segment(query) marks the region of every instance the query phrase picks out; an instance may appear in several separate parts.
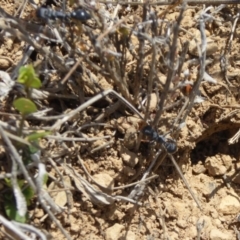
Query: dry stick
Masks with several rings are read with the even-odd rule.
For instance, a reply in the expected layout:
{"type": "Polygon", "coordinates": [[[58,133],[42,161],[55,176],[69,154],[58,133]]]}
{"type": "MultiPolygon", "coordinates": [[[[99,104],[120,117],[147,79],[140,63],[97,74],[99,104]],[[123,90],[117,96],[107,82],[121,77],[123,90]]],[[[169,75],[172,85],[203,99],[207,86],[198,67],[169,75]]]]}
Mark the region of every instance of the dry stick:
{"type": "Polygon", "coordinates": [[[22,239],[27,240],[32,240],[32,238],[30,238],[21,231],[21,229],[19,229],[19,228],[15,226],[13,222],[9,221],[6,219],[1,215],[0,216],[0,221],[4,226],[15,234],[22,239]]]}
{"type": "Polygon", "coordinates": [[[128,89],[129,89],[128,86],[127,82],[124,76],[120,76],[121,71],[120,70],[120,66],[118,65],[118,61],[116,58],[111,64],[111,61],[107,61],[105,57],[104,56],[104,49],[102,45],[102,41],[107,35],[116,30],[117,26],[118,27],[129,18],[127,17],[125,17],[125,18],[119,21],[111,27],[110,27],[101,34],[96,40],[95,45],[95,49],[97,53],[98,53],[101,60],[103,62],[107,69],[110,74],[110,76],[119,89],[123,96],[130,102],[132,102],[131,96],[128,89]]]}
{"type": "Polygon", "coordinates": [[[21,158],[18,154],[15,147],[12,144],[2,127],[0,125],[0,134],[3,140],[7,146],[8,148],[8,152],[12,160],[16,162],[20,168],[25,178],[32,189],[36,192],[36,186],[32,180],[32,179],[29,175],[23,163],[21,158]]]}
{"type": "Polygon", "coordinates": [[[98,147],[96,147],[90,150],[90,153],[94,153],[100,150],[110,146],[114,144],[114,140],[111,140],[103,144],[98,147]]]}
{"type": "MultiPolygon", "coordinates": [[[[194,200],[199,208],[201,209],[199,210],[202,210],[201,206],[195,195],[191,189],[187,181],[182,173],[181,169],[179,167],[174,158],[171,154],[167,154],[166,151],[163,156],[162,156],[160,160],[156,165],[153,170],[154,171],[156,171],[158,168],[162,163],[166,156],[167,155],[169,156],[177,171],[182,179],[184,183],[191,195],[194,200]]],[[[157,153],[160,154],[160,151],[157,153]]]]}
{"type": "Polygon", "coordinates": [[[200,69],[199,69],[197,81],[194,84],[192,90],[189,97],[189,103],[185,112],[183,115],[182,120],[182,122],[185,122],[186,119],[193,107],[195,98],[198,94],[199,87],[203,79],[204,74],[205,70],[206,58],[206,48],[207,44],[205,32],[205,24],[204,19],[200,19],[200,24],[201,42],[201,48],[199,52],[200,54],[199,60],[200,62],[200,69]]]}
{"type": "Polygon", "coordinates": [[[25,1],[20,2],[19,6],[17,10],[14,15],[15,18],[18,14],[19,12],[19,17],[21,17],[23,13],[24,9],[25,9],[28,2],[28,0],[23,0],[25,1]]]}
{"type": "Polygon", "coordinates": [[[145,123],[149,116],[149,110],[151,99],[151,95],[153,87],[153,80],[156,69],[156,55],[157,57],[156,43],[154,37],[151,41],[152,45],[152,59],[150,65],[150,70],[148,80],[147,98],[147,103],[146,110],[144,118],[145,123]]]}
{"type": "Polygon", "coordinates": [[[159,177],[157,176],[159,175],[154,175],[150,177],[144,179],[136,182],[133,182],[133,183],[122,186],[116,187],[111,188],[105,187],[101,185],[96,181],[95,180],[88,171],[85,166],[84,163],[81,158],[79,154],[78,157],[78,159],[86,175],[98,186],[103,189],[108,190],[116,190],[128,188],[128,187],[133,186],[137,184],[141,184],[151,180],[152,179],[159,177]]]}
{"type": "Polygon", "coordinates": [[[87,142],[91,142],[99,140],[111,138],[111,136],[96,137],[90,138],[82,138],[70,137],[54,136],[48,135],[50,136],[46,136],[47,139],[53,139],[61,141],[76,141],[87,142]]]}
{"type": "MultiPolygon", "coordinates": [[[[120,10],[120,6],[118,3],[117,5],[114,9],[114,11],[111,17],[111,19],[115,19],[117,15],[119,10],[120,10]]],[[[110,22],[109,27],[109,29],[112,28],[114,22],[112,22],[114,21],[110,22]]]]}
{"type": "Polygon", "coordinates": [[[177,72],[179,77],[180,77],[180,76],[184,62],[185,58],[186,58],[186,54],[187,54],[189,47],[189,43],[190,45],[189,41],[187,41],[183,43],[182,50],[181,54],[179,58],[179,63],[177,72]]]}
{"type": "Polygon", "coordinates": [[[12,221],[15,226],[21,228],[25,231],[31,232],[38,236],[39,238],[43,240],[47,240],[47,237],[38,229],[33,226],[32,226],[28,224],[20,223],[21,222],[12,221]]]}
{"type": "MultiPolygon", "coordinates": [[[[234,228],[234,231],[236,235],[237,239],[238,240],[240,240],[240,232],[237,228],[236,226],[232,227],[234,228]]],[[[238,220],[238,222],[239,222],[239,221],[238,220]]]]}
{"type": "Polygon", "coordinates": [[[87,123],[83,125],[82,125],[76,130],[79,131],[80,131],[85,128],[96,127],[101,126],[109,128],[113,128],[113,126],[109,124],[103,123],[99,123],[94,121],[94,122],[87,123]]]}
{"type": "Polygon", "coordinates": [[[9,138],[21,143],[27,145],[27,146],[31,146],[31,145],[28,141],[13,134],[6,132],[5,131],[6,136],[10,137],[9,138]]]}
{"type": "MultiPolygon", "coordinates": [[[[128,196],[130,198],[137,200],[144,194],[143,192],[145,188],[147,183],[144,182],[144,183],[137,184],[134,188],[130,193],[128,196]]],[[[161,152],[161,149],[156,155],[154,159],[151,163],[147,170],[145,171],[141,180],[140,180],[141,182],[145,180],[149,175],[159,156],[161,152]]]]}
{"type": "Polygon", "coordinates": [[[47,198],[48,195],[43,193],[44,192],[40,190],[42,189],[38,189],[32,180],[32,179],[29,175],[26,168],[25,167],[20,156],[18,154],[15,148],[12,144],[5,132],[0,125],[0,134],[2,137],[2,138],[8,147],[9,153],[12,159],[12,161],[16,161],[16,162],[20,168],[26,180],[35,193],[38,193],[37,197],[41,205],[60,229],[64,236],[69,240],[71,239],[68,233],[63,228],[61,224],[56,218],[53,214],[49,209],[47,205],[46,206],[46,201],[53,209],[55,205],[51,204],[51,199],[47,198]]]}
{"type": "Polygon", "coordinates": [[[128,106],[128,108],[134,112],[142,119],[144,119],[140,112],[132,105],[120,95],[113,90],[111,89],[110,89],[102,92],[101,92],[77,108],[71,111],[65,116],[61,119],[60,119],[51,127],[51,131],[55,131],[61,127],[61,125],[83,110],[97,101],[109,95],[109,94],[113,94],[116,97],[123,103],[128,106]]]}
{"type": "Polygon", "coordinates": [[[50,210],[48,206],[47,207],[45,201],[42,201],[42,197],[40,196],[38,196],[38,199],[41,204],[41,205],[43,208],[47,213],[51,219],[57,226],[65,237],[69,240],[73,240],[72,239],[69,234],[62,226],[62,225],[50,210]]]}
{"type": "MultiPolygon", "coordinates": [[[[119,1],[100,1],[102,0],[98,1],[101,3],[110,4],[117,5],[115,4],[126,5],[131,5],[131,6],[147,4],[152,6],[155,5],[171,5],[175,3],[177,1],[173,0],[173,1],[168,0],[164,0],[153,2],[143,3],[137,2],[119,1]]],[[[186,0],[183,2],[187,2],[185,3],[193,5],[196,4],[209,4],[213,5],[228,4],[240,4],[239,1],[240,0],[186,0]]]]}
{"type": "Polygon", "coordinates": [[[230,145],[236,143],[237,143],[240,137],[240,129],[239,129],[232,138],[228,139],[228,144],[230,145]]]}
{"type": "Polygon", "coordinates": [[[228,60],[228,54],[230,53],[232,45],[232,42],[234,34],[236,27],[237,21],[239,20],[240,12],[238,12],[235,19],[232,27],[231,32],[225,47],[223,56],[221,56],[221,63],[220,65],[224,74],[225,79],[229,86],[231,86],[233,85],[229,82],[227,74],[228,60]]]}
{"type": "MultiPolygon", "coordinates": [[[[10,152],[10,157],[12,161],[11,178],[11,182],[14,196],[16,203],[17,210],[19,214],[21,217],[25,217],[27,212],[27,204],[26,199],[23,194],[22,190],[21,190],[19,185],[18,183],[17,174],[18,166],[13,156],[11,156],[11,150],[10,152]]],[[[1,134],[3,138],[4,132],[1,133],[1,134]]],[[[6,142],[6,137],[5,140],[6,142]]]]}
{"type": "Polygon", "coordinates": [[[123,185],[125,186],[114,187],[113,190],[115,190],[127,188],[138,184],[142,184],[147,182],[151,180],[159,177],[159,175],[154,175],[149,177],[148,177],[143,180],[140,180],[129,184],[123,185]]]}
{"type": "MultiPolygon", "coordinates": [[[[138,48],[138,52],[137,56],[134,56],[135,54],[129,49],[130,52],[137,60],[136,68],[136,72],[134,78],[133,86],[135,90],[135,93],[133,97],[133,101],[136,105],[138,103],[138,99],[140,90],[140,83],[142,82],[143,76],[144,57],[144,51],[145,43],[144,39],[140,38],[138,38],[139,44],[138,48]]],[[[142,18],[142,22],[146,20],[147,15],[147,11],[146,6],[143,7],[142,18]]],[[[132,36],[133,32],[134,32],[134,28],[130,29],[131,33],[129,37],[132,36]]],[[[142,31],[139,33],[144,33],[144,27],[143,27],[138,31],[142,31]]],[[[135,26],[132,27],[138,27],[139,24],[135,23],[135,26]]],[[[138,34],[137,32],[136,36],[138,34]]]]}
{"type": "Polygon", "coordinates": [[[153,127],[156,127],[161,117],[163,110],[164,103],[167,98],[168,91],[173,78],[176,71],[175,66],[175,59],[177,47],[178,36],[180,23],[183,17],[183,13],[186,7],[186,6],[185,2],[182,6],[179,16],[176,23],[174,23],[173,32],[173,37],[172,44],[170,48],[170,50],[168,62],[168,72],[166,82],[164,87],[159,105],[159,109],[156,114],[155,118],[153,122],[153,127]]]}
{"type": "Polygon", "coordinates": [[[66,82],[77,68],[83,60],[80,58],[72,67],[68,72],[61,82],[62,85],[66,82]]]}
{"type": "MultiPolygon", "coordinates": [[[[169,156],[171,159],[173,163],[179,174],[184,182],[190,193],[200,209],[202,209],[197,199],[191,189],[185,178],[182,173],[179,167],[175,161],[172,155],[169,154],[169,156]]],[[[172,75],[174,71],[170,71],[171,70],[173,69],[174,65],[174,55],[172,55],[176,50],[176,48],[175,47],[174,52],[170,53],[170,61],[172,60],[173,65],[169,65],[172,67],[169,70],[170,74],[170,80],[172,79],[173,75],[172,75]]],[[[176,31],[173,31],[176,33],[175,38],[178,34],[179,28],[181,19],[182,19],[181,15],[183,14],[184,6],[182,10],[182,11],[178,19],[178,25],[174,27],[176,27],[176,31]]],[[[166,154],[163,156],[161,160],[155,167],[156,170],[160,165],[164,159],[165,158],[166,154]]],[[[188,103],[188,101],[187,100],[183,107],[181,113],[184,110],[188,103]]],[[[172,45],[174,49],[175,46],[176,47],[176,41],[174,44],[174,41],[172,45]]],[[[177,40],[177,38],[174,39],[177,40]]],[[[187,50],[187,45],[186,48],[187,50]]],[[[204,50],[204,47],[203,48],[204,50]]],[[[161,108],[160,109],[161,111],[161,108]]],[[[179,115],[180,117],[180,114],[179,115]]]]}
{"type": "Polygon", "coordinates": [[[105,109],[105,110],[102,114],[98,115],[98,117],[94,119],[94,122],[101,122],[104,118],[108,118],[108,116],[109,116],[113,113],[117,111],[121,105],[121,103],[122,102],[118,101],[117,102],[113,104],[109,107],[105,109]]]}
{"type": "Polygon", "coordinates": [[[168,154],[168,155],[170,158],[176,169],[183,181],[185,185],[188,189],[188,190],[190,193],[192,197],[196,203],[200,210],[202,210],[202,208],[198,200],[193,192],[190,187],[187,181],[181,171],[181,170],[176,162],[174,158],[171,154],[168,154]]]}
{"type": "Polygon", "coordinates": [[[53,162],[53,159],[49,157],[48,160],[51,164],[59,176],[61,180],[61,182],[65,190],[64,190],[66,195],[67,201],[68,211],[68,215],[70,215],[70,208],[71,210],[73,206],[71,205],[73,205],[71,199],[71,193],[68,188],[70,186],[66,186],[63,175],[62,175],[57,166],[55,162],[54,160],[53,162]]]}
{"type": "Polygon", "coordinates": [[[160,195],[159,191],[158,190],[156,194],[149,186],[149,191],[155,199],[156,202],[160,213],[156,212],[156,215],[159,221],[160,226],[162,227],[163,233],[163,239],[169,239],[169,237],[167,235],[165,220],[166,211],[166,207],[164,211],[163,210],[160,204],[159,200],[158,195],[160,195]]]}
{"type": "MultiPolygon", "coordinates": [[[[12,35],[17,37],[18,39],[26,42],[32,46],[44,56],[49,58],[55,62],[58,65],[59,69],[66,70],[66,67],[60,57],[50,52],[47,48],[48,47],[43,47],[39,44],[31,37],[30,37],[28,32],[15,20],[11,18],[6,19],[0,18],[0,28],[8,32],[12,35]],[[8,25],[7,26],[5,22],[9,23],[10,24],[10,28],[8,25]]],[[[1,7],[0,9],[1,11],[1,7]]]]}

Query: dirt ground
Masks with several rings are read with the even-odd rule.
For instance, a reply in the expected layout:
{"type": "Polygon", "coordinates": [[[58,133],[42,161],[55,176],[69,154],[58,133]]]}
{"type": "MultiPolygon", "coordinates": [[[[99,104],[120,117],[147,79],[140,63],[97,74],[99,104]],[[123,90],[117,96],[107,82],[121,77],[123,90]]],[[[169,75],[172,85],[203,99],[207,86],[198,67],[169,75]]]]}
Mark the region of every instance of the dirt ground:
{"type": "MultiPolygon", "coordinates": [[[[199,89],[199,100],[193,107],[177,134],[167,136],[177,142],[178,150],[172,154],[200,205],[194,200],[168,155],[161,153],[157,161],[165,160],[149,175],[154,176],[146,185],[135,204],[115,196],[128,197],[135,186],[122,187],[128,184],[140,181],[144,173],[154,159],[160,148],[159,144],[151,143],[144,138],[139,142],[139,129],[144,125],[143,121],[126,106],[121,105],[109,96],[91,104],[82,111],[62,123],[52,135],[59,136],[59,141],[50,138],[42,140],[42,160],[45,164],[49,177],[47,189],[56,204],[64,210],[55,216],[72,239],[96,240],[105,239],[110,240],[121,239],[134,240],[141,239],[152,240],[156,239],[187,240],[196,239],[227,240],[240,239],[240,144],[237,133],[240,128],[240,107],[239,103],[240,77],[240,22],[237,16],[240,4],[226,6],[216,13],[217,6],[208,10],[215,18],[206,24],[207,48],[206,73],[213,78],[212,83],[206,76],[199,89]],[[89,141],[66,141],[60,137],[100,138],[89,141]],[[224,53],[228,62],[226,71],[221,67],[224,53]],[[236,25],[232,39],[230,39],[235,19],[236,25]],[[232,139],[235,135],[237,140],[232,139]]],[[[47,59],[37,50],[32,53],[27,62],[35,65],[43,84],[42,90],[52,93],[50,98],[36,100],[39,110],[52,109],[48,116],[55,116],[68,113],[96,95],[102,90],[113,89],[124,96],[124,90],[108,79],[107,74],[90,65],[86,57],[81,59],[83,77],[79,80],[75,74],[63,89],[60,84],[67,72],[55,65],[44,73],[44,63],[47,59]],[[61,98],[60,94],[68,97],[61,98]]],[[[196,20],[203,9],[203,5],[188,6],[184,12],[178,37],[178,57],[183,48],[183,43],[189,40],[189,46],[179,78],[183,78],[187,68],[190,72],[187,79],[192,82],[196,81],[199,65],[194,63],[198,57],[196,39],[200,40],[200,34],[196,20]]],[[[12,73],[24,54],[27,45],[25,41],[16,37],[1,36],[0,47],[0,70],[12,73]]],[[[51,239],[66,239],[60,229],[34,199],[29,208],[29,224],[44,232],[51,239]]],[[[127,26],[132,26],[142,17],[143,6],[124,6],[116,10],[115,6],[100,4],[98,8],[113,17],[116,11],[116,16],[128,17],[127,26]]],[[[166,133],[171,130],[171,125],[177,117],[183,104],[164,110],[157,127],[158,133],[166,133]]],[[[17,114],[11,104],[17,93],[13,91],[1,103],[0,120],[16,126],[17,117],[6,117],[2,113],[17,114]]],[[[127,62],[126,67],[128,92],[133,96],[135,89],[131,82],[134,76],[137,59],[127,52],[127,62]]],[[[177,20],[181,8],[175,7],[171,9],[164,6],[154,6],[150,8],[156,11],[159,18],[167,11],[164,17],[169,22],[177,20]]],[[[47,121],[35,118],[28,118],[24,127],[49,130],[57,121],[47,121]]],[[[52,44],[45,40],[40,44],[63,57],[66,53],[62,44],[52,44]]],[[[19,7],[16,2],[2,0],[0,7],[13,16],[19,7]]],[[[154,119],[159,98],[153,89],[149,110],[149,119],[154,119]]],[[[182,97],[186,98],[190,95],[188,85],[184,89],[173,91],[171,96],[172,104],[182,97]]],[[[27,4],[21,18],[41,24],[34,16],[32,6],[27,4]]],[[[151,58],[145,58],[142,86],[147,86],[146,82],[151,66],[151,58]]],[[[167,72],[159,66],[158,75],[161,79],[166,79],[167,72]]],[[[97,53],[92,52],[89,57],[92,62],[98,62],[97,53]]],[[[12,239],[6,236],[6,229],[2,228],[0,234],[2,239],[12,239]]],[[[76,46],[84,50],[89,47],[76,40],[76,46]]],[[[134,106],[144,115],[143,108],[133,99],[134,106]]],[[[139,46],[138,39],[133,37],[132,42],[139,46]]],[[[1,155],[1,163],[7,153],[3,151],[1,155]]],[[[73,28],[74,35],[80,29],[73,28]]],[[[69,61],[75,59],[69,54],[69,61]]],[[[2,173],[7,171],[2,167],[2,173]]],[[[87,38],[83,33],[82,39],[87,38]]]]}

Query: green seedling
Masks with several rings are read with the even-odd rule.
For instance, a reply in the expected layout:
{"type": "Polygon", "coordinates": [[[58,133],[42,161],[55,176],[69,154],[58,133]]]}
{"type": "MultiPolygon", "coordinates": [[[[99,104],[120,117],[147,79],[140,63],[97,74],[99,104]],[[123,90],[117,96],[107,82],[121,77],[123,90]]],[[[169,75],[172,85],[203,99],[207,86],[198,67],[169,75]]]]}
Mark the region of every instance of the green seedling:
{"type": "Polygon", "coordinates": [[[20,68],[18,77],[17,82],[22,84],[24,86],[27,96],[27,98],[20,98],[16,99],[13,103],[13,106],[19,111],[22,116],[19,129],[19,136],[23,135],[22,134],[23,124],[26,117],[26,115],[33,113],[37,111],[37,108],[35,104],[30,98],[31,94],[30,94],[32,89],[35,88],[40,88],[41,86],[41,82],[39,78],[38,78],[32,65],[27,65],[29,66],[24,66],[20,68]]]}
{"type": "MultiPolygon", "coordinates": [[[[28,220],[28,215],[23,216],[19,213],[13,192],[13,190],[10,190],[12,191],[8,194],[5,194],[4,197],[4,206],[5,212],[9,219],[14,220],[19,222],[24,223],[28,220]]],[[[25,180],[19,180],[17,181],[23,195],[27,204],[27,206],[29,206],[34,196],[34,192],[33,189],[25,184],[25,180]]],[[[12,189],[11,179],[5,179],[5,182],[7,186],[11,189],[12,189]]]]}
{"type": "MultiPolygon", "coordinates": [[[[17,82],[23,85],[24,89],[26,93],[26,97],[17,98],[13,103],[14,108],[20,112],[21,118],[20,125],[18,131],[18,135],[23,137],[32,145],[28,146],[17,142],[15,146],[21,153],[21,157],[25,165],[26,165],[35,161],[39,169],[39,176],[37,177],[42,179],[38,185],[40,188],[46,183],[47,179],[47,173],[44,165],[40,161],[41,151],[39,147],[39,140],[49,134],[51,132],[33,132],[26,136],[22,136],[24,131],[22,131],[26,117],[30,114],[37,112],[37,107],[31,99],[31,92],[33,88],[41,88],[41,82],[37,76],[32,66],[31,65],[20,68],[19,74],[17,82]]],[[[27,210],[27,206],[29,206],[33,198],[35,193],[33,189],[28,185],[27,181],[18,177],[14,186],[11,180],[13,179],[5,179],[5,182],[8,187],[7,193],[4,197],[4,206],[5,212],[9,219],[24,223],[28,220],[27,210]]]]}
{"type": "Polygon", "coordinates": [[[26,140],[30,142],[33,141],[37,140],[41,138],[45,137],[51,133],[50,131],[45,131],[47,132],[35,132],[30,134],[25,137],[26,140]]]}
{"type": "Polygon", "coordinates": [[[33,113],[37,111],[37,108],[34,102],[33,103],[30,99],[24,98],[20,98],[16,99],[13,103],[13,106],[19,111],[22,116],[25,116],[29,114],[33,113]]]}
{"type": "Polygon", "coordinates": [[[32,65],[27,65],[29,66],[24,66],[20,68],[19,72],[19,76],[18,77],[17,82],[20,83],[25,86],[26,89],[34,88],[36,89],[40,88],[42,84],[41,83],[40,79],[38,78],[32,65]]]}

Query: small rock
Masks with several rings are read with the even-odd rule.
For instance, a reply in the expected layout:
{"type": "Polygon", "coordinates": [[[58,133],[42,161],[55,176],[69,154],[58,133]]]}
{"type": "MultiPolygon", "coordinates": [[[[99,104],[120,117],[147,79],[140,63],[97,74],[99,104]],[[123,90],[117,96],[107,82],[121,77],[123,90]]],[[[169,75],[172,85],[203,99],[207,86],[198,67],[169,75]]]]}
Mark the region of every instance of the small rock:
{"type": "Polygon", "coordinates": [[[6,49],[10,51],[11,49],[12,51],[14,46],[13,45],[13,40],[9,38],[7,39],[6,39],[5,43],[6,49]]]}
{"type": "Polygon", "coordinates": [[[80,225],[77,223],[73,223],[75,224],[71,224],[71,229],[70,227],[71,232],[76,233],[78,233],[81,229],[80,225]]]}
{"type": "Polygon", "coordinates": [[[4,70],[10,67],[11,66],[11,62],[9,60],[5,59],[0,59],[0,69],[4,70]]]}
{"type": "Polygon", "coordinates": [[[191,239],[196,239],[197,235],[197,230],[195,226],[192,226],[188,227],[188,237],[191,239]]]}
{"type": "MultiPolygon", "coordinates": [[[[207,56],[209,56],[217,52],[218,50],[218,46],[217,42],[213,40],[209,37],[208,39],[207,37],[206,53],[207,56]]],[[[195,43],[197,42],[194,40],[190,41],[189,48],[189,53],[195,56],[196,56],[200,55],[198,53],[197,43],[198,44],[200,45],[201,43],[201,39],[197,37],[197,41],[199,42],[195,43]]]]}
{"type": "Polygon", "coordinates": [[[127,231],[126,235],[125,236],[124,240],[135,240],[136,238],[136,237],[135,233],[131,231],[127,231]]]}
{"type": "Polygon", "coordinates": [[[135,127],[129,127],[126,131],[124,137],[124,145],[127,149],[131,150],[135,147],[137,143],[138,137],[137,131],[135,127]]]}
{"type": "Polygon", "coordinates": [[[185,229],[187,226],[187,222],[185,220],[179,219],[181,220],[177,221],[176,225],[177,223],[177,227],[178,226],[183,229],[185,229]]]}
{"type": "Polygon", "coordinates": [[[38,218],[42,218],[44,215],[44,211],[41,209],[37,209],[35,212],[35,217],[38,218]]]}
{"type": "Polygon", "coordinates": [[[203,195],[207,197],[208,198],[212,198],[216,192],[217,184],[216,186],[214,182],[207,182],[204,184],[204,188],[202,190],[203,195]]]}
{"type": "Polygon", "coordinates": [[[232,164],[232,160],[230,156],[228,155],[220,154],[215,155],[217,156],[212,156],[207,158],[205,164],[206,169],[208,170],[209,174],[213,176],[217,176],[224,175],[231,166],[232,164]]]}
{"type": "Polygon", "coordinates": [[[107,230],[106,228],[105,236],[106,238],[104,239],[109,240],[116,240],[120,238],[121,236],[121,232],[124,228],[124,226],[119,224],[114,224],[113,226],[108,228],[107,230]]]}
{"type": "Polygon", "coordinates": [[[232,238],[233,237],[229,234],[227,233],[223,233],[225,232],[218,230],[220,229],[212,229],[210,232],[210,234],[209,239],[212,240],[231,240],[232,238]]]}
{"type": "Polygon", "coordinates": [[[218,208],[220,212],[227,215],[232,214],[237,214],[239,212],[240,206],[240,202],[238,197],[233,195],[229,195],[225,197],[221,200],[221,201],[218,208]]]}
{"type": "MultiPolygon", "coordinates": [[[[53,198],[55,203],[59,206],[62,207],[64,207],[67,202],[68,198],[67,197],[67,193],[64,191],[58,191],[60,192],[56,192],[56,194],[53,198]]],[[[65,188],[66,187],[70,187],[70,188],[72,187],[71,182],[71,180],[69,176],[64,176],[63,179],[65,188]]],[[[70,192],[68,196],[69,198],[72,197],[72,193],[70,192]]],[[[56,183],[55,188],[55,190],[59,189],[59,188],[56,183]]]]}
{"type": "Polygon", "coordinates": [[[114,182],[113,178],[106,173],[101,173],[93,175],[93,179],[99,184],[104,187],[108,188],[112,188],[114,184],[114,182]]]}
{"type": "Polygon", "coordinates": [[[137,155],[137,154],[134,153],[123,147],[122,146],[121,152],[121,156],[123,161],[127,166],[132,167],[133,167],[138,163],[139,159],[137,155]]]}
{"type": "Polygon", "coordinates": [[[206,172],[206,168],[205,167],[202,163],[203,162],[198,162],[196,166],[195,164],[193,167],[193,173],[196,174],[200,174],[206,172]]]}
{"type": "Polygon", "coordinates": [[[108,213],[108,219],[112,221],[118,221],[118,222],[122,220],[125,216],[125,215],[124,211],[123,211],[116,209],[112,208],[114,209],[111,209],[108,213]]]}

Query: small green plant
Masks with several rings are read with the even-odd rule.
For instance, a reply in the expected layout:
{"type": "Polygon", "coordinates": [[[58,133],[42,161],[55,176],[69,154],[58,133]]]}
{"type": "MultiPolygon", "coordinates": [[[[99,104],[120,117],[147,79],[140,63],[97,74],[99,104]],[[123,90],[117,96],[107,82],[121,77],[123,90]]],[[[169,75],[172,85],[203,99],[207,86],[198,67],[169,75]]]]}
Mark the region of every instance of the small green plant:
{"type": "Polygon", "coordinates": [[[17,82],[22,84],[23,85],[27,95],[27,98],[20,98],[16,99],[13,103],[13,106],[19,111],[22,116],[22,117],[19,129],[19,136],[23,135],[22,134],[22,130],[24,121],[27,115],[33,113],[37,111],[37,108],[34,102],[30,99],[31,91],[34,88],[40,88],[41,86],[41,82],[39,78],[38,78],[32,65],[28,65],[20,68],[18,77],[17,82]]]}
{"type": "Polygon", "coordinates": [[[26,89],[36,88],[37,89],[41,87],[41,82],[39,78],[38,78],[32,65],[27,65],[29,66],[24,66],[20,68],[19,72],[19,76],[18,77],[17,82],[22,84],[25,86],[25,90],[26,89]]]}
{"type": "MultiPolygon", "coordinates": [[[[28,64],[28,66],[20,68],[18,77],[17,82],[23,85],[27,97],[21,97],[17,99],[12,103],[16,110],[18,110],[21,116],[20,125],[18,131],[18,135],[25,138],[30,144],[29,146],[24,145],[18,142],[14,145],[21,153],[21,157],[24,164],[26,165],[34,161],[39,164],[39,169],[41,164],[39,160],[40,156],[39,144],[39,140],[49,134],[51,132],[40,131],[42,132],[33,132],[27,135],[28,136],[23,136],[23,130],[24,122],[27,116],[28,115],[37,111],[37,107],[35,103],[31,100],[31,93],[32,89],[41,87],[41,81],[37,76],[32,66],[28,64]]],[[[8,193],[4,197],[4,207],[6,215],[11,219],[20,222],[24,223],[28,220],[27,209],[26,209],[30,204],[33,198],[35,193],[33,189],[29,186],[26,180],[18,177],[14,185],[11,179],[5,179],[5,182],[8,188],[8,193]]],[[[39,172],[39,176],[41,175],[43,179],[42,184],[45,184],[47,180],[47,176],[46,171],[41,174],[39,172]]]]}
{"type": "MultiPolygon", "coordinates": [[[[6,215],[11,219],[19,222],[24,223],[28,220],[28,215],[21,216],[17,208],[17,203],[16,205],[15,197],[13,191],[12,191],[8,193],[10,194],[5,194],[4,197],[4,207],[6,215]]],[[[27,206],[29,206],[34,196],[34,192],[32,188],[30,186],[26,186],[25,181],[21,179],[22,180],[18,180],[18,184],[24,197],[27,204],[27,206]]],[[[10,179],[5,179],[5,182],[7,186],[11,189],[12,189],[12,185],[10,179]]]]}

